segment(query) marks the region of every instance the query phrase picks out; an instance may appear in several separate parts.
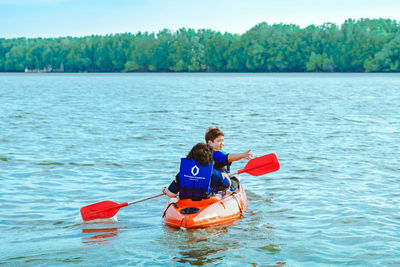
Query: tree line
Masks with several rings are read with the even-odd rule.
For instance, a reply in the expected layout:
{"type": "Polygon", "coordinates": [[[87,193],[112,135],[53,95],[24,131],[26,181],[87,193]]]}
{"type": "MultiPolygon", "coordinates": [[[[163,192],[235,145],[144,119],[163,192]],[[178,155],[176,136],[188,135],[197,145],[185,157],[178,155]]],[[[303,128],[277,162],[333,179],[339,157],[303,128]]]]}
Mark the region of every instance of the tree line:
{"type": "Polygon", "coordinates": [[[388,19],[362,19],[358,20],[348,19],[341,26],[331,23],[326,23],[320,26],[312,25],[304,28],[291,24],[268,24],[263,22],[255,26],[243,34],[223,33],[207,29],[196,30],[182,28],[175,32],[166,29],[157,33],[139,32],[135,34],[129,33],[100,36],[45,38],[26,38],[0,39],[0,72],[20,72],[28,70],[79,72],[302,72],[306,71],[315,72],[400,72],[400,25],[397,21],[388,19]]]}

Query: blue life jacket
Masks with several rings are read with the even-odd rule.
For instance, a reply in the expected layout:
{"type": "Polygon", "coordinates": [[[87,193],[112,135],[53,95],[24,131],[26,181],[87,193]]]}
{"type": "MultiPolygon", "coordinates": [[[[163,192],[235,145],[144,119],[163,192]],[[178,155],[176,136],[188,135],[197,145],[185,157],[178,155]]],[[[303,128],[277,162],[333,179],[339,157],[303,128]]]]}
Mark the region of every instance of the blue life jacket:
{"type": "Polygon", "coordinates": [[[213,164],[211,163],[208,165],[199,165],[194,159],[190,159],[182,158],[180,167],[179,180],[180,191],[179,195],[181,199],[190,198],[195,201],[203,199],[209,198],[211,194],[211,186],[210,188],[211,181],[211,177],[213,169],[213,164]]]}
{"type": "Polygon", "coordinates": [[[214,162],[214,167],[217,171],[218,170],[228,173],[230,172],[230,167],[232,163],[228,161],[228,156],[229,154],[223,151],[219,150],[214,150],[212,156],[212,158],[214,162]]]}

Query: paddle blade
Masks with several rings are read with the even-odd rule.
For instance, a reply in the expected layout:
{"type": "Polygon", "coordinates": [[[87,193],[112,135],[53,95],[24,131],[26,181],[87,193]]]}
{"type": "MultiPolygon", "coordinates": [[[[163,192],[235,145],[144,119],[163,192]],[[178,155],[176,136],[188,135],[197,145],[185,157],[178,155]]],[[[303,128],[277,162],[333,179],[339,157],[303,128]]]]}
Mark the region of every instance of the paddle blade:
{"type": "Polygon", "coordinates": [[[238,174],[245,172],[249,174],[254,176],[258,176],[272,172],[276,171],[280,169],[280,166],[277,157],[274,153],[273,153],[266,155],[249,160],[244,169],[238,171],[238,174]]]}
{"type": "Polygon", "coordinates": [[[116,203],[111,201],[104,201],[100,202],[83,207],[80,210],[82,218],[84,221],[88,221],[98,219],[105,219],[110,218],[116,215],[120,208],[126,206],[127,204],[126,202],[121,204],[116,203]]]}

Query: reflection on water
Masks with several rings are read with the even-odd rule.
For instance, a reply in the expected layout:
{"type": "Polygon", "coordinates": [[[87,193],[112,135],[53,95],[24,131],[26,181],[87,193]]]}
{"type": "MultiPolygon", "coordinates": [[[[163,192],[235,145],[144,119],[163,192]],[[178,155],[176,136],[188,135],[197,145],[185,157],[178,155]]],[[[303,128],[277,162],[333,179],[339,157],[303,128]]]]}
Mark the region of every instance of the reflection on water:
{"type": "Polygon", "coordinates": [[[286,265],[285,259],[279,256],[281,250],[281,246],[271,232],[276,228],[267,224],[258,225],[257,227],[248,227],[255,224],[249,223],[254,220],[258,221],[263,214],[253,214],[250,212],[245,214],[243,218],[225,225],[214,226],[197,229],[193,229],[175,228],[164,225],[165,235],[159,242],[159,244],[168,247],[167,252],[171,256],[172,266],[183,264],[203,266],[204,265],[217,265],[221,262],[234,262],[238,265],[265,266],[282,266],[286,265]],[[246,254],[249,249],[256,251],[265,258],[262,262],[256,257],[250,257],[246,254]],[[175,244],[172,248],[170,244],[175,244]]]}
{"type": "Polygon", "coordinates": [[[178,246],[179,252],[179,256],[174,257],[172,260],[181,263],[189,263],[193,265],[200,265],[212,263],[216,261],[221,260],[225,254],[222,252],[230,250],[230,246],[222,246],[216,243],[211,240],[222,238],[228,231],[226,227],[208,227],[210,228],[186,230],[184,237],[184,242],[178,246]]]}
{"type": "Polygon", "coordinates": [[[91,234],[95,233],[95,235],[86,236],[82,238],[82,243],[88,244],[93,243],[105,243],[109,241],[109,239],[118,235],[118,229],[119,228],[116,227],[112,228],[106,228],[86,229],[82,229],[82,233],[87,234],[91,234]]]}
{"type": "Polygon", "coordinates": [[[82,232],[84,235],[82,239],[82,243],[86,244],[101,243],[107,243],[112,238],[117,237],[119,229],[116,225],[118,221],[115,215],[113,218],[107,219],[100,219],[82,223],[83,229],[82,227],[82,232]]]}
{"type": "Polygon", "coordinates": [[[220,260],[225,256],[224,252],[229,250],[232,248],[232,244],[228,246],[213,241],[218,240],[223,240],[225,235],[228,233],[227,224],[222,226],[218,226],[196,229],[179,229],[165,226],[166,233],[169,235],[175,233],[179,237],[176,241],[177,256],[173,257],[171,261],[182,263],[188,263],[192,265],[197,265],[201,266],[205,264],[209,264],[220,260]]]}
{"type": "Polygon", "coordinates": [[[276,262],[275,264],[271,265],[260,265],[256,263],[250,262],[246,262],[249,264],[254,267],[262,266],[271,267],[280,267],[286,265],[286,262],[278,262],[280,261],[276,262]]]}
{"type": "Polygon", "coordinates": [[[181,257],[174,257],[174,261],[181,263],[189,263],[192,265],[202,265],[215,262],[215,261],[223,259],[223,254],[218,255],[220,256],[214,256],[218,253],[220,253],[229,249],[227,248],[221,247],[213,248],[205,247],[195,248],[191,248],[181,247],[179,248],[184,249],[179,253],[183,256],[181,257]]]}

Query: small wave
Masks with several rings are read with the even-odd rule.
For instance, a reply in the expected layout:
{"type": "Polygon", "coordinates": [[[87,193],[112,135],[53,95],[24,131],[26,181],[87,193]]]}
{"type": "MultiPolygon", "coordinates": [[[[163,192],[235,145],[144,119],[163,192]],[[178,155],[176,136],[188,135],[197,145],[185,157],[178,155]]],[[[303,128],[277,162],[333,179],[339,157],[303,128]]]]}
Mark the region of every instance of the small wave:
{"type": "Polygon", "coordinates": [[[285,133],[281,132],[283,133],[269,133],[268,136],[286,136],[289,134],[285,133]]]}
{"type": "Polygon", "coordinates": [[[265,246],[260,247],[260,249],[269,251],[270,253],[274,254],[279,252],[280,250],[278,246],[274,244],[270,244],[265,246]]]}
{"type": "Polygon", "coordinates": [[[71,163],[67,163],[71,166],[75,166],[90,167],[95,166],[95,164],[91,163],[81,163],[69,162],[71,163]]]}
{"type": "Polygon", "coordinates": [[[0,161],[8,162],[10,159],[5,157],[0,157],[0,161]]]}
{"type": "Polygon", "coordinates": [[[246,190],[246,193],[249,200],[258,200],[263,199],[263,197],[249,190],[246,190]]]}
{"type": "Polygon", "coordinates": [[[273,214],[277,214],[284,213],[290,210],[288,209],[281,209],[277,210],[272,210],[267,213],[273,214]]]}
{"type": "Polygon", "coordinates": [[[43,166],[63,166],[64,164],[65,163],[57,162],[39,162],[41,163],[36,163],[36,165],[43,166]]]}
{"type": "MultiPolygon", "coordinates": [[[[70,162],[65,164],[56,162],[52,162],[48,163],[41,163],[37,165],[67,165],[77,167],[92,167],[97,165],[94,163],[84,163],[70,162]]],[[[118,163],[112,162],[106,162],[105,161],[104,166],[112,166],[120,168],[124,167],[124,166],[118,163]]]]}
{"type": "Polygon", "coordinates": [[[289,176],[285,178],[282,179],[291,180],[299,180],[304,178],[297,176],[289,176]]]}
{"type": "Polygon", "coordinates": [[[136,136],[128,138],[130,140],[148,140],[152,139],[148,136],[136,136]]]}
{"type": "Polygon", "coordinates": [[[14,119],[20,119],[24,117],[21,115],[10,115],[9,118],[14,119]]]}
{"type": "Polygon", "coordinates": [[[108,166],[112,166],[121,168],[124,166],[117,163],[107,163],[104,165],[108,166]]]}

